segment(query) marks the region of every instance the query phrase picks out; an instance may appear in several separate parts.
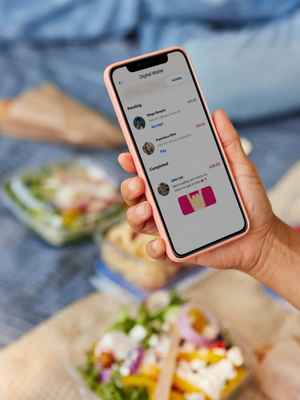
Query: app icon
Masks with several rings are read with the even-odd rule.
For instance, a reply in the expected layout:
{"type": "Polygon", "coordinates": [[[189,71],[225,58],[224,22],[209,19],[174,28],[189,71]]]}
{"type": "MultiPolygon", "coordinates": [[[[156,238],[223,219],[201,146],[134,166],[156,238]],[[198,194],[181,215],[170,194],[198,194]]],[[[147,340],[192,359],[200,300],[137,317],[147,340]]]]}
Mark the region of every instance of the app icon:
{"type": "Polygon", "coordinates": [[[201,189],[197,190],[185,195],[178,197],[178,202],[182,212],[185,216],[196,211],[207,207],[212,205],[216,203],[216,198],[213,190],[211,186],[208,186],[201,189]]]}

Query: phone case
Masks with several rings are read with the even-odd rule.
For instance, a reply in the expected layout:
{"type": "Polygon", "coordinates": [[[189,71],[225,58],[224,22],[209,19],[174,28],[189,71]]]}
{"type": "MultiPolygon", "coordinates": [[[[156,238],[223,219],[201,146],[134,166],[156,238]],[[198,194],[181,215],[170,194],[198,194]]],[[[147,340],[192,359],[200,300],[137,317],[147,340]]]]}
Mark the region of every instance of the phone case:
{"type": "Polygon", "coordinates": [[[104,74],[104,82],[113,105],[116,115],[130,152],[133,158],[138,175],[144,180],[146,189],[145,193],[147,201],[151,204],[154,220],[158,229],[159,234],[164,240],[166,244],[166,251],[169,258],[176,262],[188,261],[196,255],[213,249],[238,239],[247,234],[250,226],[248,216],[245,207],[235,180],[218,134],[211,117],[197,77],[195,71],[187,53],[183,48],[175,46],[163,49],[158,51],[146,53],[140,56],[135,57],[119,62],[114,63],[106,67],[104,74]],[[204,103],[205,108],[212,126],[231,178],[241,206],[245,216],[247,227],[245,231],[229,239],[225,239],[218,243],[207,247],[186,257],[179,257],[174,253],[157,208],[156,204],[149,187],[147,181],[143,168],[140,162],[124,116],[123,115],[111,78],[111,73],[112,69],[125,65],[130,62],[145,58],[146,57],[158,55],[167,52],[173,51],[175,50],[181,51],[186,57],[191,67],[192,72],[196,79],[196,83],[204,103]]]}

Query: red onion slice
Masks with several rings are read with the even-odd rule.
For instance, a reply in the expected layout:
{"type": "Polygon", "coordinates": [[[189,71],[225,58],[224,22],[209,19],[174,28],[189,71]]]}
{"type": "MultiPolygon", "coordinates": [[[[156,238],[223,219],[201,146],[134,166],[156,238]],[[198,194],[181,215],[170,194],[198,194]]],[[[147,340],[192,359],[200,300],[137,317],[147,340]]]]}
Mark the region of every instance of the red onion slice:
{"type": "Polygon", "coordinates": [[[209,345],[213,340],[215,340],[219,333],[220,332],[219,325],[215,317],[214,317],[209,313],[192,304],[188,304],[184,306],[180,312],[178,322],[179,327],[182,338],[195,345],[199,347],[203,346],[205,347],[209,345]],[[190,310],[195,308],[199,310],[205,316],[208,321],[208,324],[213,326],[216,333],[212,338],[208,338],[203,335],[199,334],[192,326],[189,314],[190,310]]]}
{"type": "Polygon", "coordinates": [[[134,353],[131,360],[130,359],[129,369],[129,373],[131,374],[135,374],[138,370],[143,360],[144,354],[144,350],[141,348],[136,348],[138,349],[134,350],[134,353]]]}
{"type": "Polygon", "coordinates": [[[109,381],[110,378],[112,373],[112,368],[107,368],[102,370],[100,375],[101,381],[101,382],[105,382],[109,381]]]}

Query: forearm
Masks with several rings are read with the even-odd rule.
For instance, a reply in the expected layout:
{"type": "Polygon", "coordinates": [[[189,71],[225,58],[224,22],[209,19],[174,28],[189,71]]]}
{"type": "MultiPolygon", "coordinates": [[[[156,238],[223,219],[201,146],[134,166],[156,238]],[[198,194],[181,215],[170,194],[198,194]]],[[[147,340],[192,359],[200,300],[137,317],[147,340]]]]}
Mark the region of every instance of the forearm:
{"type": "Polygon", "coordinates": [[[256,267],[252,270],[251,275],[275,291],[300,310],[300,234],[276,218],[272,232],[266,239],[264,245],[264,249],[256,267]]]}

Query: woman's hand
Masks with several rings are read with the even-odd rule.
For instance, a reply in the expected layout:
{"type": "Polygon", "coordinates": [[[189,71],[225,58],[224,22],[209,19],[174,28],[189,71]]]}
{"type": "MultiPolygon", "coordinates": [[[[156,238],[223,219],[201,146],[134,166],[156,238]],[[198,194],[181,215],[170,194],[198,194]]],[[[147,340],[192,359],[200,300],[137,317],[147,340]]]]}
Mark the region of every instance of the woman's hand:
{"type": "MultiPolygon", "coordinates": [[[[276,223],[276,219],[273,213],[264,188],[255,167],[245,154],[242,148],[239,136],[224,111],[218,110],[213,115],[213,120],[234,175],[250,219],[250,232],[238,241],[229,243],[223,246],[195,256],[189,260],[189,263],[214,267],[222,269],[229,268],[239,269],[255,275],[255,270],[264,264],[264,260],[268,255],[276,223]]],[[[156,226],[153,219],[151,205],[144,198],[145,186],[141,177],[135,176],[124,181],[121,186],[121,190],[124,200],[129,206],[127,213],[127,220],[134,230],[146,233],[157,234],[156,226]]],[[[165,257],[165,242],[159,237],[148,244],[148,250],[150,256],[154,258],[165,257]]],[[[119,155],[119,162],[125,171],[129,173],[137,173],[130,153],[124,153],[119,155]]]]}

